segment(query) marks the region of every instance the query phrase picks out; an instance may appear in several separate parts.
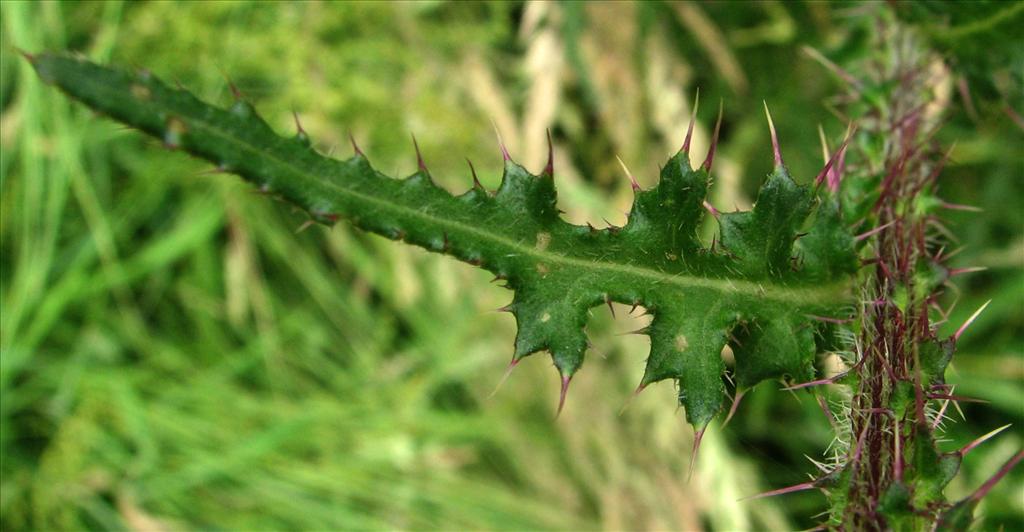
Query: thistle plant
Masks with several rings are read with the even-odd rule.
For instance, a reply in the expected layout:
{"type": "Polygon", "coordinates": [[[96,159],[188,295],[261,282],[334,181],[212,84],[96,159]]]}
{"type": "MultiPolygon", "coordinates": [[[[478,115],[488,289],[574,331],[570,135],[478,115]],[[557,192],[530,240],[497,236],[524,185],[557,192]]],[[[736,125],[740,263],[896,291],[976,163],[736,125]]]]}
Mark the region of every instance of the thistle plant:
{"type": "MultiPolygon", "coordinates": [[[[616,303],[643,307],[654,319],[641,333],[650,336],[651,349],[637,391],[665,379],[678,385],[678,400],[696,433],[694,453],[714,417],[735,412],[744,393],[766,380],[783,380],[792,390],[833,383],[851,387],[852,398],[836,416],[850,423],[837,429],[847,435],[844,459],[824,467],[815,480],[769,494],[819,487],[831,496],[830,527],[850,529],[921,529],[935,526],[957,528],[970,523],[974,504],[992,485],[991,481],[965,500],[950,505],[941,493],[975,443],[950,454],[937,451],[934,433],[949,402],[960,400],[945,383],[944,375],[964,325],[949,339],[938,338],[932,318],[943,283],[960,273],[943,265],[948,253],[934,231],[937,207],[950,207],[934,195],[942,159],[929,137],[936,119],[930,116],[922,61],[907,44],[908,57],[870,82],[901,81],[879,104],[855,117],[859,127],[826,156],[823,170],[802,186],[787,171],[777,133],[766,107],[774,165],[750,211],[719,212],[707,202],[719,127],[705,157],[695,166],[690,150],[695,113],[681,148],[663,164],[657,185],[645,190],[629,175],[635,197],[625,225],[600,229],[566,223],[558,211],[553,156],[536,175],[517,163],[502,145],[504,169],[498,190],[486,191],[469,165],[468,191],[456,196],[436,185],[417,147],[417,171],[401,180],[381,174],[353,141],[354,155],[341,161],[318,154],[296,115],[296,133],[279,137],[240,94],[228,109],[203,103],[184,89],[167,86],[150,72],[111,69],[66,54],[25,54],[41,78],[96,111],[215,165],[212,172],[241,175],[261,192],[303,208],[313,222],[330,226],[342,220],[366,231],[448,255],[491,272],[515,294],[503,310],[514,315],[518,328],[509,370],[530,354],[549,351],[561,381],[560,412],[573,377],[582,366],[589,343],[584,329],[589,308],[616,303]],[[845,367],[841,374],[822,379],[816,375],[815,359],[826,352],[841,353],[845,367]],[[709,215],[719,228],[709,245],[699,238],[698,230],[709,215]],[[720,353],[729,345],[736,359],[728,371],[720,353]],[[723,376],[735,385],[731,406],[723,376]]],[[[857,101],[871,88],[854,81],[851,86],[857,101]]],[[[1024,456],[1019,453],[993,478],[994,482],[1024,456]]]]}
{"type": "Polygon", "coordinates": [[[950,241],[939,212],[945,209],[974,209],[944,201],[938,196],[939,176],[953,149],[942,150],[933,139],[941,123],[943,109],[932,89],[938,58],[929,54],[910,33],[895,25],[885,25],[877,39],[889,62],[864,65],[859,78],[830,64],[848,83],[849,92],[840,105],[863,125],[864,139],[851,172],[858,176],[857,189],[848,191],[846,211],[867,229],[860,255],[864,269],[858,284],[861,291],[855,318],[855,356],[847,358],[848,369],[827,382],[846,382],[854,391],[848,409],[848,452],[842,465],[826,471],[818,483],[833,484],[831,526],[875,530],[963,529],[971,525],[973,509],[981,497],[1024,456],[1019,451],[992,479],[971,496],[950,506],[942,492],[957,472],[964,455],[1006,427],[1002,427],[953,452],[939,453],[936,442],[950,402],[973,400],[955,395],[944,374],[955,352],[958,339],[984,309],[984,304],[948,338],[939,338],[937,328],[950,313],[939,304],[952,278],[978,269],[948,267],[950,241]],[[880,98],[871,105],[863,105],[871,91],[880,98]]]}

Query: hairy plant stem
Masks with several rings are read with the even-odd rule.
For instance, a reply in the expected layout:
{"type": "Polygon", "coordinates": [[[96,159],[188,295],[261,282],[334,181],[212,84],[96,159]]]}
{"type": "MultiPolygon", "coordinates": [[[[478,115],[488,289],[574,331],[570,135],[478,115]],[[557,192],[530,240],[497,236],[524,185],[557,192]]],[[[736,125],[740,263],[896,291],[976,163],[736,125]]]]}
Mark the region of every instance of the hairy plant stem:
{"type": "MultiPolygon", "coordinates": [[[[889,54],[889,64],[881,66],[878,80],[894,83],[883,104],[874,107],[875,113],[865,118],[864,131],[870,138],[883,139],[883,148],[873,161],[867,156],[865,172],[881,177],[879,195],[871,211],[878,231],[874,236],[872,266],[864,281],[860,335],[861,358],[854,369],[858,378],[851,410],[850,480],[842,527],[855,530],[880,530],[893,528],[879,509],[887,492],[910,476],[918,476],[913,459],[914,450],[922,445],[933,446],[929,422],[925,412],[929,391],[921,376],[919,350],[925,343],[937,341],[929,316],[929,306],[935,302],[938,290],[918,274],[931,261],[941,238],[935,238],[938,221],[918,207],[917,199],[933,190],[942,160],[931,139],[941,107],[933,105],[933,63],[920,51],[913,39],[890,27],[883,30],[889,54]]],[[[935,520],[934,508],[930,508],[930,520],[935,520]]]]}

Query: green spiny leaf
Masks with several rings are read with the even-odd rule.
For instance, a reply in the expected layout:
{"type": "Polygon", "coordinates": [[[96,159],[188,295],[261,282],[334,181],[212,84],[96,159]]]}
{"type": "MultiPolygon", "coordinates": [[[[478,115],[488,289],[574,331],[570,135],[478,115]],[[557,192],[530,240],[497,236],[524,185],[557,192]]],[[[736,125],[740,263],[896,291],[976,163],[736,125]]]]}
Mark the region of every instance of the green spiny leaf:
{"type": "Polygon", "coordinates": [[[895,531],[914,530],[914,514],[910,502],[911,494],[906,485],[899,481],[894,481],[883,494],[879,501],[878,510],[885,518],[890,529],[895,531]]]}
{"type": "Polygon", "coordinates": [[[42,79],[90,107],[219,166],[305,209],[314,220],[329,225],[342,218],[362,229],[450,255],[504,277],[515,294],[509,309],[517,320],[514,360],[547,349],[565,380],[581,367],[587,345],[584,329],[588,309],[608,301],[644,305],[655,317],[650,327],[651,349],[642,385],[668,379],[676,380],[688,420],[701,430],[722,408],[724,392],[721,350],[739,324],[736,375],[740,387],[752,387],[762,380],[787,376],[800,380],[811,377],[816,323],[809,315],[832,316],[848,301],[855,266],[853,241],[841,222],[835,199],[797,184],[780,163],[769,176],[752,211],[721,214],[721,248],[707,249],[697,237],[710,178],[705,168],[692,169],[686,150],[674,155],[663,168],[658,186],[638,192],[626,226],[599,230],[569,224],[558,216],[554,176],[548,171],[536,176],[507,158],[500,188],[493,197],[476,187],[457,197],[436,186],[424,166],[404,180],[392,179],[375,170],[361,152],[343,162],[325,157],[313,150],[305,133],[286,139],[275,134],[248,103],[240,101],[227,110],[203,103],[186,91],[168,87],[147,72],[134,74],[104,67],[62,54],[28,56],[42,79]]]}
{"type": "Polygon", "coordinates": [[[949,364],[955,351],[955,340],[951,339],[942,340],[932,339],[919,345],[919,363],[922,374],[922,384],[926,387],[936,384],[943,384],[945,380],[945,371],[949,364]]]}
{"type": "Polygon", "coordinates": [[[946,486],[958,472],[962,459],[959,454],[941,454],[937,451],[933,434],[928,426],[918,424],[913,430],[917,431],[914,438],[912,476],[909,480],[913,491],[913,503],[916,508],[926,508],[938,501],[943,501],[942,492],[946,486]]]}

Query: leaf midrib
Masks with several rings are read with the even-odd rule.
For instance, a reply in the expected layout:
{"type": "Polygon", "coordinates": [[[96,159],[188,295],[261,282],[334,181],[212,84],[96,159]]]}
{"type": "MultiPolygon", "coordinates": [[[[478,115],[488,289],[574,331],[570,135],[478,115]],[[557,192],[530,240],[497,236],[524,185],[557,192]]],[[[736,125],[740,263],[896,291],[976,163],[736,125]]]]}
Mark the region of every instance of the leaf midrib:
{"type": "MultiPolygon", "coordinates": [[[[631,275],[650,281],[672,285],[682,288],[703,288],[736,295],[753,294],[763,299],[796,304],[802,306],[814,305],[841,296],[846,287],[846,283],[838,282],[816,287],[794,287],[736,279],[707,278],[687,275],[683,273],[671,274],[631,265],[579,259],[536,248],[454,220],[436,217],[428,213],[343,187],[332,181],[323,179],[288,161],[279,158],[208,122],[164,105],[163,111],[187,116],[193,126],[197,126],[214,135],[261,159],[268,159],[277,166],[288,169],[295,177],[318,186],[327,188],[340,195],[372,203],[386,210],[417,218],[436,226],[451,228],[509,248],[523,255],[532,257],[547,265],[557,264],[591,270],[612,272],[631,275]]],[[[106,85],[97,83],[91,78],[86,78],[102,90],[117,94],[106,85]]],[[[339,161],[315,154],[334,163],[339,161]]],[[[200,101],[200,105],[209,105],[200,101]]]]}
{"type": "Polygon", "coordinates": [[[437,217],[418,209],[414,209],[370,195],[340,186],[334,182],[320,178],[284,160],[258,150],[255,146],[228,135],[204,122],[199,122],[207,131],[235,144],[246,151],[260,155],[289,170],[299,178],[330,189],[335,193],[371,203],[381,208],[423,220],[436,226],[452,228],[512,249],[520,254],[532,257],[545,264],[567,265],[585,269],[601,270],[632,275],[685,288],[707,288],[730,293],[759,293],[766,299],[802,304],[817,302],[841,292],[844,285],[839,283],[813,288],[781,286],[769,283],[767,287],[762,283],[738,279],[725,279],[691,276],[680,273],[671,275],[655,270],[617,263],[585,260],[538,249],[518,241],[508,239],[494,233],[450,219],[437,217]]]}

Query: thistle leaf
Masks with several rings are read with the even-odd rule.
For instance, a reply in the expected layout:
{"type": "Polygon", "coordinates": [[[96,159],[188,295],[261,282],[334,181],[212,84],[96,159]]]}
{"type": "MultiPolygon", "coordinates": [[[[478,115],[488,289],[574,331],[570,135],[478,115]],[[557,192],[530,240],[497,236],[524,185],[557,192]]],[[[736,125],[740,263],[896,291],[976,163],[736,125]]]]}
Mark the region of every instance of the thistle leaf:
{"type": "Polygon", "coordinates": [[[584,329],[588,309],[608,301],[644,305],[655,317],[648,330],[652,346],[642,384],[671,379],[679,384],[679,399],[690,423],[702,430],[722,408],[725,394],[721,350],[735,331],[742,338],[734,374],[744,389],[771,378],[808,379],[812,374],[815,322],[807,315],[832,316],[849,300],[855,267],[853,239],[843,227],[834,197],[797,184],[780,164],[767,178],[753,211],[721,214],[720,247],[708,249],[698,238],[710,178],[705,168],[692,168],[686,150],[673,155],[663,169],[657,187],[638,191],[626,226],[601,230],[569,224],[558,215],[554,177],[549,171],[536,176],[507,158],[500,187],[493,197],[477,187],[457,197],[436,186],[424,166],[405,179],[393,179],[378,172],[360,151],[346,161],[327,158],[313,150],[304,132],[292,138],[279,137],[247,102],[239,101],[226,110],[202,102],[186,91],[169,87],[148,73],[132,73],[103,67],[64,54],[28,56],[41,78],[95,110],[211,162],[305,209],[315,221],[330,225],[343,218],[361,229],[449,255],[490,271],[504,279],[515,294],[510,308],[518,324],[514,360],[546,349],[566,382],[583,364],[587,341],[584,329]]]}

